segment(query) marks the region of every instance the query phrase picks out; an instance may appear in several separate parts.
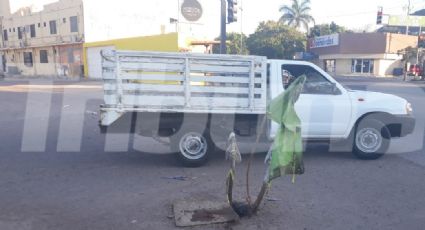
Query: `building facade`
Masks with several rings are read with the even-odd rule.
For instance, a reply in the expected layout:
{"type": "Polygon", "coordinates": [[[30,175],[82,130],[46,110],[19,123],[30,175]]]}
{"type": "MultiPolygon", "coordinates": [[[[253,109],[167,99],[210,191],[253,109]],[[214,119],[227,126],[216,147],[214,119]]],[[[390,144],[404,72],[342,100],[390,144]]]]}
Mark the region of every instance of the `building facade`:
{"type": "Polygon", "coordinates": [[[335,75],[368,75],[381,77],[392,76],[394,69],[404,68],[403,56],[398,52],[408,47],[417,47],[418,43],[418,37],[400,34],[378,33],[342,33],[314,38],[309,40],[309,51],[318,57],[316,63],[328,72],[335,75]]]}
{"type": "MultiPolygon", "coordinates": [[[[42,76],[53,76],[76,77],[83,75],[83,58],[84,26],[83,5],[82,0],[59,0],[58,2],[52,3],[44,6],[43,10],[34,13],[29,7],[20,8],[17,12],[11,14],[9,9],[1,11],[0,19],[1,39],[0,56],[2,56],[3,68],[6,74],[11,75],[42,76]]],[[[2,8],[9,5],[8,0],[0,0],[2,8]]]]}
{"type": "Polygon", "coordinates": [[[170,34],[165,34],[149,36],[136,37],[117,39],[109,40],[105,41],[89,42],[84,44],[84,77],[92,79],[101,79],[102,75],[102,58],[101,51],[114,50],[148,51],[175,52],[179,51],[178,37],[178,33],[168,33],[170,34]]]}

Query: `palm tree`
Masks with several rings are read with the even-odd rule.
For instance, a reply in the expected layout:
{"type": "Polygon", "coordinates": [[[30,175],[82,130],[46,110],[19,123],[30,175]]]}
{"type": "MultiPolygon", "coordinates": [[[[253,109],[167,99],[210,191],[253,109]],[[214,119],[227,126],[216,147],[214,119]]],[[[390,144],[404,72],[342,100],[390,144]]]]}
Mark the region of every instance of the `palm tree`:
{"type": "Polygon", "coordinates": [[[303,0],[300,4],[299,0],[290,0],[292,1],[292,5],[291,6],[287,5],[282,5],[279,10],[279,11],[283,13],[283,14],[280,19],[280,21],[290,26],[292,26],[296,28],[299,28],[304,27],[308,32],[309,24],[309,23],[313,22],[314,24],[314,19],[310,14],[310,0],[303,0]]]}

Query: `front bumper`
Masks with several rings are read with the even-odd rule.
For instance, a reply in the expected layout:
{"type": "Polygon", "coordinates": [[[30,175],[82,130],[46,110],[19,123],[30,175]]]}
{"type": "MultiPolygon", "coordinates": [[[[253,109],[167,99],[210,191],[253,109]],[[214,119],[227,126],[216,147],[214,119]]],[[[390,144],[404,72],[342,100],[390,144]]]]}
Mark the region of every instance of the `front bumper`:
{"type": "Polygon", "coordinates": [[[416,119],[411,115],[398,115],[394,116],[394,119],[388,127],[389,127],[392,137],[404,137],[408,135],[413,133],[416,123],[416,119]]]}

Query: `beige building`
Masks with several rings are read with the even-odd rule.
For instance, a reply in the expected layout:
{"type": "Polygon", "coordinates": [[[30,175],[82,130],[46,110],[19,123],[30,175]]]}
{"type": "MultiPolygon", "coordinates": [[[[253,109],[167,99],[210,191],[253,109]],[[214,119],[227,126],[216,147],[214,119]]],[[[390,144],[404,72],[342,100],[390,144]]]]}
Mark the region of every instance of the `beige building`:
{"type": "Polygon", "coordinates": [[[309,41],[309,52],[313,53],[318,56],[317,64],[330,73],[336,75],[351,75],[355,76],[362,75],[369,75],[382,77],[391,76],[395,68],[403,68],[402,55],[398,54],[399,51],[408,47],[417,47],[418,39],[416,36],[412,36],[400,34],[372,33],[342,33],[314,38],[309,41]]]}
{"type": "Polygon", "coordinates": [[[82,0],[61,0],[44,6],[42,10],[38,12],[34,12],[28,7],[22,8],[12,14],[10,13],[9,0],[0,0],[0,18],[1,38],[0,55],[3,63],[0,69],[2,69],[9,75],[50,76],[62,76],[73,77],[82,76],[83,70],[83,56],[84,28],[83,5],[82,0]]]}

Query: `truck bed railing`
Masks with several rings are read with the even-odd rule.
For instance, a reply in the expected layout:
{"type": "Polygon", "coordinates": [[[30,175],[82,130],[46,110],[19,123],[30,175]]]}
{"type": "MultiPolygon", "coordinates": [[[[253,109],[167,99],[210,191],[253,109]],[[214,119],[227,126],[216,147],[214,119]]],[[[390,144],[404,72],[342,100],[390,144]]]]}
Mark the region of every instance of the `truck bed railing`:
{"type": "MultiPolygon", "coordinates": [[[[104,88],[104,104],[102,109],[103,113],[112,112],[119,114],[131,111],[203,113],[232,113],[259,114],[265,112],[267,100],[267,65],[266,58],[254,56],[211,55],[199,54],[148,52],[118,51],[104,51],[102,55],[102,61],[104,88]]],[[[110,123],[110,121],[101,122],[110,123]]]]}

